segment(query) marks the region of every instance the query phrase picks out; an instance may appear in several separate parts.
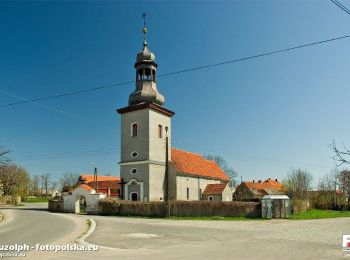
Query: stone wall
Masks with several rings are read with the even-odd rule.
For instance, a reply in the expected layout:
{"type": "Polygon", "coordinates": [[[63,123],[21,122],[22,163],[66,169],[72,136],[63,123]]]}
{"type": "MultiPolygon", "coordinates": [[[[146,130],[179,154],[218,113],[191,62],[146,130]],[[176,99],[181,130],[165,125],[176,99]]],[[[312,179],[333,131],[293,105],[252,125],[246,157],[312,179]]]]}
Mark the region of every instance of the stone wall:
{"type": "Polygon", "coordinates": [[[63,212],[63,205],[64,207],[63,199],[59,199],[55,200],[49,200],[48,205],[48,207],[49,211],[54,212],[63,212]]]}

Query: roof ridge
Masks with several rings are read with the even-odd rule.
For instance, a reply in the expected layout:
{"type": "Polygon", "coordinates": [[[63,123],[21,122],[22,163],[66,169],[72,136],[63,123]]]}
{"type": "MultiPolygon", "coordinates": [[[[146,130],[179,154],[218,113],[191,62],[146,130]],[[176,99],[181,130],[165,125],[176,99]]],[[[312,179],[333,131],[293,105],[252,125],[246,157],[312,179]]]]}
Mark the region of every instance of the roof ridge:
{"type": "Polygon", "coordinates": [[[192,154],[203,157],[204,159],[203,155],[202,155],[198,153],[191,152],[181,149],[172,147],[171,149],[172,149],[176,150],[181,151],[192,154]]]}

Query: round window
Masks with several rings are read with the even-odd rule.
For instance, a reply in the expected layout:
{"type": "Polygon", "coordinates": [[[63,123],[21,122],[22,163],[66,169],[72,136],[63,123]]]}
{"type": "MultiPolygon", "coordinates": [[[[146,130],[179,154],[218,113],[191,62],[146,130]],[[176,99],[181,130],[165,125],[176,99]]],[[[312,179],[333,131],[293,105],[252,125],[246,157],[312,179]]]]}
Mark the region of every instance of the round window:
{"type": "Polygon", "coordinates": [[[130,173],[133,174],[137,174],[137,170],[138,169],[134,168],[130,170],[130,173]]]}
{"type": "Polygon", "coordinates": [[[131,153],[131,156],[134,158],[138,156],[138,153],[135,151],[131,153]]]}

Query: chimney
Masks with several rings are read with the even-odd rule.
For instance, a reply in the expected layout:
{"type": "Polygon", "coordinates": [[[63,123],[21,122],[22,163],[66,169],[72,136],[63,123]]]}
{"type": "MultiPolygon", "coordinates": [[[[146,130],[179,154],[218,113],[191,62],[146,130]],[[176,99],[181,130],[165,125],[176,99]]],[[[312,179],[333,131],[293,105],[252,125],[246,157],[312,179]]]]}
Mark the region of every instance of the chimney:
{"type": "Polygon", "coordinates": [[[271,180],[271,178],[268,178],[268,180],[271,180]]]}
{"type": "Polygon", "coordinates": [[[278,182],[278,179],[275,179],[276,182],[278,182]]]}
{"type": "Polygon", "coordinates": [[[255,183],[255,180],[253,180],[253,183],[255,183]]]}
{"type": "Polygon", "coordinates": [[[258,183],[261,183],[263,181],[259,180],[258,179],[258,183]]]}

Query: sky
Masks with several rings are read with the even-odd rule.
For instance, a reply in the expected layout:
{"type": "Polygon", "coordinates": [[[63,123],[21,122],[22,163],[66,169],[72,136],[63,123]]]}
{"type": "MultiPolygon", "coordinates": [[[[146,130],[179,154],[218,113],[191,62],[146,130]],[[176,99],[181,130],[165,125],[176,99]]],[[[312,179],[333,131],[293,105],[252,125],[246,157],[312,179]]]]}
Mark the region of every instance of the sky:
{"type": "MultiPolygon", "coordinates": [[[[350,34],[350,16],[329,1],[258,1],[137,1],[13,2],[0,2],[0,105],[36,98],[130,81],[135,79],[134,64],[137,52],[142,49],[142,13],[147,12],[149,49],[155,53],[159,75],[189,68],[231,60],[350,34]]],[[[316,184],[318,178],[332,170],[335,166],[329,146],[333,139],[339,144],[350,144],[349,98],[350,38],[302,49],[175,75],[158,79],[158,89],[166,98],[165,107],[175,112],[172,124],[172,146],[200,154],[215,154],[223,156],[245,181],[272,178],[283,179],[292,168],[300,168],[310,171],[314,176],[316,184]]],[[[120,145],[120,116],[115,110],[127,105],[129,94],[136,88],[132,83],[70,96],[0,108],[0,145],[11,150],[10,156],[13,161],[26,168],[31,175],[50,173],[53,179],[58,179],[64,172],[91,173],[95,165],[102,174],[119,175],[120,145]]],[[[350,2],[342,0],[343,4],[350,8],[350,2]]]]}

